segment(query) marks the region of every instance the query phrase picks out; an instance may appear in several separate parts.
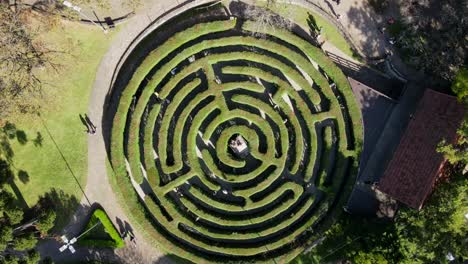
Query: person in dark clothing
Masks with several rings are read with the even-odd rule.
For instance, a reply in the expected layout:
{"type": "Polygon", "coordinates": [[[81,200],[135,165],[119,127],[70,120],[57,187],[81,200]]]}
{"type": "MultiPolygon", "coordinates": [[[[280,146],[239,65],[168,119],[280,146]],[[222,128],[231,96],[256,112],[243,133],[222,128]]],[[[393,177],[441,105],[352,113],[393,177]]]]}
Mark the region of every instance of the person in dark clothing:
{"type": "Polygon", "coordinates": [[[87,123],[91,129],[90,130],[90,134],[94,134],[96,133],[96,129],[97,127],[92,123],[90,119],[87,115],[86,113],[85,115],[85,119],[87,123]]]}
{"type": "Polygon", "coordinates": [[[80,114],[79,115],[80,119],[83,125],[86,126],[86,130],[85,130],[88,134],[91,133],[92,129],[90,129],[90,127],[88,123],[84,117],[80,114]]]}

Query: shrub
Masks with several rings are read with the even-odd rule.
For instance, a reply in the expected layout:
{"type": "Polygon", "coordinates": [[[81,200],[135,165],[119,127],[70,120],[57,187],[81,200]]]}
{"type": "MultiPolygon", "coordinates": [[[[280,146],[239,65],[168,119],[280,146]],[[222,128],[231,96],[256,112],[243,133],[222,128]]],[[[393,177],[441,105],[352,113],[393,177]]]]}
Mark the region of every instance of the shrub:
{"type": "Polygon", "coordinates": [[[88,223],[85,228],[82,232],[89,231],[83,237],[78,240],[78,244],[83,246],[100,247],[122,248],[125,244],[119,233],[108,216],[103,209],[96,209],[92,214],[88,223]]]}

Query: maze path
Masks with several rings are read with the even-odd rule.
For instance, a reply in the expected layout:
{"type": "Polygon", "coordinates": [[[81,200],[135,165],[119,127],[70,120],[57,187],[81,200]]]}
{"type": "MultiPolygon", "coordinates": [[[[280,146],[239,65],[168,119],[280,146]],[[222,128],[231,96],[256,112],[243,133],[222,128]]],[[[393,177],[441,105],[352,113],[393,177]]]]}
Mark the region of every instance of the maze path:
{"type": "Polygon", "coordinates": [[[212,260],[228,259],[237,261],[266,260],[287,254],[304,240],[307,233],[315,228],[337,201],[348,177],[353,163],[355,129],[348,111],[348,97],[342,89],[349,89],[342,73],[310,44],[291,33],[282,29],[266,30],[254,36],[252,21],[229,20],[199,24],[178,33],[151,52],[136,71],[121,96],[112,131],[111,146],[112,165],[116,167],[128,160],[133,180],[150,188],[142,199],[159,233],[175,245],[195,256],[212,260]],[[247,141],[248,151],[242,155],[235,154],[229,146],[230,141],[239,134],[247,141]]]}

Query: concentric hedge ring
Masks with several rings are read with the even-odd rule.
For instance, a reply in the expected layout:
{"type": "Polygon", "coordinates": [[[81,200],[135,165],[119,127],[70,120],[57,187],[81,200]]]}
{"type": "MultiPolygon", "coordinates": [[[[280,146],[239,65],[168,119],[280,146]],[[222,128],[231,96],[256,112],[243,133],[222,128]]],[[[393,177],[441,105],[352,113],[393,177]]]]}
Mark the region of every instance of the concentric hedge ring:
{"type": "Polygon", "coordinates": [[[150,54],[138,68],[122,93],[112,129],[111,148],[112,165],[117,170],[117,181],[124,194],[128,192],[129,183],[123,178],[130,178],[160,235],[172,243],[169,249],[184,257],[209,260],[258,261],[281,258],[288,259],[298,252],[298,248],[317,227],[337,201],[354,163],[354,135],[361,136],[360,118],[345,77],[321,52],[306,41],[283,29],[266,29],[253,36],[254,22],[231,19],[199,24],[175,34],[150,54]],[[234,155],[228,146],[231,138],[239,134],[248,142],[249,152],[244,158],[234,155]]]}

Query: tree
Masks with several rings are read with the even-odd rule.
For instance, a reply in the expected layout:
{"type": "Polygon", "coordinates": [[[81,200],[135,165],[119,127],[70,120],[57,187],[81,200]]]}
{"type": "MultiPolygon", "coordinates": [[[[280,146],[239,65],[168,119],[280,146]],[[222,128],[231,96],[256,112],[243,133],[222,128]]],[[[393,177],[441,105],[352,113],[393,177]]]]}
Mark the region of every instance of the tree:
{"type": "Polygon", "coordinates": [[[451,88],[454,93],[456,94],[458,99],[466,104],[468,104],[468,66],[463,66],[458,72],[453,83],[451,88]]]}
{"type": "Polygon", "coordinates": [[[38,230],[40,231],[42,236],[44,236],[54,227],[56,218],[56,215],[55,211],[54,211],[49,208],[48,210],[44,210],[42,211],[40,217],[39,215],[38,221],[35,225],[38,230]]]}
{"type": "Polygon", "coordinates": [[[446,262],[446,255],[449,251],[457,257],[468,258],[468,243],[466,236],[468,229],[464,215],[468,210],[468,202],[466,194],[468,193],[468,183],[465,177],[461,173],[453,175],[449,181],[442,183],[438,186],[421,211],[405,208],[400,211],[395,221],[398,237],[399,247],[406,263],[442,263],[446,262]]]}
{"type": "MultiPolygon", "coordinates": [[[[456,144],[448,144],[444,139],[439,145],[437,151],[444,154],[450,163],[455,165],[459,163],[463,165],[468,165],[468,113],[464,119],[457,131],[458,137],[456,144]]],[[[465,68],[460,69],[452,85],[452,91],[456,94],[459,101],[463,103],[468,107],[468,67],[463,67],[465,68]]]]}
{"type": "MultiPolygon", "coordinates": [[[[37,240],[34,234],[35,230],[27,229],[17,231],[17,225],[24,221],[23,216],[23,211],[15,205],[15,201],[11,193],[7,192],[6,190],[0,189],[0,256],[4,257],[10,255],[10,250],[23,251],[35,247],[37,240]]],[[[10,263],[16,259],[12,257],[10,263]]]]}
{"type": "Polygon", "coordinates": [[[22,210],[17,207],[14,203],[14,199],[12,195],[8,192],[0,189],[0,223],[2,222],[10,224],[14,224],[13,225],[18,223],[22,220],[23,214],[22,210]]]}
{"type": "Polygon", "coordinates": [[[5,215],[11,225],[15,225],[20,223],[23,219],[23,211],[19,208],[16,206],[12,206],[10,205],[8,209],[5,213],[5,215]]]}
{"type": "Polygon", "coordinates": [[[36,264],[40,262],[40,256],[38,252],[34,250],[29,250],[31,251],[28,251],[27,255],[21,262],[21,263],[26,264],[36,264]]]}
{"type": "Polygon", "coordinates": [[[468,19],[466,19],[466,14],[467,10],[465,1],[455,0],[426,0],[422,1],[399,1],[397,8],[400,8],[401,15],[404,19],[404,23],[402,35],[399,40],[398,44],[402,52],[404,61],[417,69],[421,69],[428,74],[439,78],[448,82],[452,82],[456,73],[461,66],[463,66],[467,58],[468,52],[466,48],[466,37],[468,25],[468,19]]]}
{"type": "MultiPolygon", "coordinates": [[[[41,13],[45,17],[52,18],[60,16],[65,17],[68,19],[80,19],[79,15],[76,11],[69,8],[64,5],[63,1],[54,0],[50,1],[36,1],[31,7],[32,9],[41,13]]],[[[110,4],[109,0],[74,0],[70,2],[72,2],[74,6],[85,7],[104,9],[110,9],[110,4]]],[[[139,0],[130,0],[128,1],[123,1],[127,4],[131,6],[135,5],[136,6],[139,0]]],[[[26,7],[22,7],[23,9],[26,7]]]]}
{"type": "Polygon", "coordinates": [[[42,90],[42,81],[37,70],[51,67],[56,68],[52,54],[56,53],[36,37],[39,31],[38,27],[29,26],[25,21],[28,16],[20,11],[12,11],[5,2],[0,1],[0,48],[0,89],[0,120],[14,113],[35,112],[39,107],[39,99],[43,95],[42,90]]]}
{"type": "MultiPolygon", "coordinates": [[[[271,28],[273,29],[277,27],[290,28],[293,22],[283,18],[275,13],[275,10],[281,9],[289,11],[287,4],[278,2],[277,0],[269,0],[263,3],[248,4],[241,2],[236,3],[243,12],[242,16],[255,22],[255,27],[252,34],[259,34],[254,32],[261,32],[271,28]]],[[[284,17],[289,17],[288,15],[284,15],[284,17]]]]}
{"type": "Polygon", "coordinates": [[[353,263],[358,264],[385,264],[389,263],[385,257],[381,254],[377,253],[373,253],[359,252],[354,258],[354,259],[353,263]]]}
{"type": "Polygon", "coordinates": [[[27,233],[27,234],[16,236],[14,240],[13,247],[14,249],[19,251],[23,251],[34,248],[37,243],[37,239],[34,235],[34,233],[27,233]]]}
{"type": "Polygon", "coordinates": [[[319,263],[333,262],[347,260],[354,264],[395,263],[411,264],[416,263],[447,263],[446,254],[451,253],[461,262],[468,259],[468,241],[466,237],[468,230],[466,223],[465,215],[468,210],[468,182],[465,176],[458,170],[450,170],[452,173],[447,180],[437,185],[434,192],[429,198],[422,210],[418,211],[410,208],[401,208],[396,217],[393,221],[383,221],[376,219],[367,219],[345,214],[325,234],[327,238],[307,255],[299,257],[294,263],[308,263],[301,259],[309,259],[313,256],[319,259],[319,263]]]}
{"type": "Polygon", "coordinates": [[[12,227],[3,223],[0,226],[0,252],[4,251],[9,245],[10,241],[12,241],[13,237],[13,231],[12,227]]]}
{"type": "Polygon", "coordinates": [[[371,219],[344,214],[341,217],[338,222],[325,232],[326,239],[307,255],[299,257],[295,263],[308,263],[306,260],[312,256],[319,259],[318,263],[336,262],[343,260],[348,260],[356,264],[379,263],[387,263],[381,260],[392,260],[391,263],[397,263],[401,258],[398,250],[398,246],[395,229],[392,222],[378,219],[371,219]]]}
{"type": "Polygon", "coordinates": [[[18,256],[12,255],[7,255],[3,258],[0,258],[0,264],[19,264],[20,262],[20,258],[18,256]]]}
{"type": "Polygon", "coordinates": [[[26,255],[22,256],[17,255],[9,254],[2,258],[0,258],[0,264],[35,264],[40,263],[40,256],[38,252],[34,250],[29,250],[26,255]]]}

